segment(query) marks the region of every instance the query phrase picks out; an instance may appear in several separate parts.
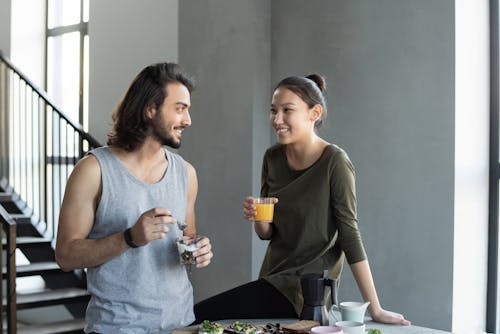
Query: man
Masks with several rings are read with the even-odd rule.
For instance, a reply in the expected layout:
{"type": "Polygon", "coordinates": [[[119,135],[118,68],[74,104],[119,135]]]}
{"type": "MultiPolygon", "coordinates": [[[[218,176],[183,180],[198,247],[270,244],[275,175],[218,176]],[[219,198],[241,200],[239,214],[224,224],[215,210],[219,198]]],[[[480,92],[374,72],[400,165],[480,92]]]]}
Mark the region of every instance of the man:
{"type": "MultiPolygon", "coordinates": [[[[192,288],[188,279],[185,267],[181,266],[175,240],[181,235],[194,236],[196,232],[194,207],[198,188],[195,169],[178,155],[167,150],[165,146],[180,148],[182,131],[190,125],[190,94],[195,86],[176,63],[161,63],[145,67],[134,80],[113,115],[114,126],[108,137],[108,146],[93,150],[76,165],[68,181],[60,215],[55,259],[64,270],[87,268],[88,289],[92,297],[87,308],[85,333],[146,333],[185,326],[194,321],[192,288]],[[188,224],[182,233],[177,223],[188,224]]],[[[209,239],[205,237],[196,243],[198,248],[194,253],[197,268],[207,266],[213,256],[209,239]]]]}

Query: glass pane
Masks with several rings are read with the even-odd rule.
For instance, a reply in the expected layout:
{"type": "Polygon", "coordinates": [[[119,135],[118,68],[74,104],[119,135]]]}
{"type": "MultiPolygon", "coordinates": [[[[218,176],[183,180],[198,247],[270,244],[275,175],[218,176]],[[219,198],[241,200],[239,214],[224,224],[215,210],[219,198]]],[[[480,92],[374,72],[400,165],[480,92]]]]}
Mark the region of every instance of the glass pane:
{"type": "Polygon", "coordinates": [[[89,1],[87,0],[83,0],[83,22],[88,22],[89,20],[89,1]]]}
{"type": "Polygon", "coordinates": [[[48,38],[47,55],[47,92],[58,108],[61,108],[62,112],[75,122],[80,123],[79,116],[79,87],[80,65],[80,32],[73,32],[57,36],[48,38]]]}
{"type": "Polygon", "coordinates": [[[50,29],[55,27],[64,26],[80,23],[80,15],[81,7],[80,0],[48,0],[48,28],[50,29]]]}

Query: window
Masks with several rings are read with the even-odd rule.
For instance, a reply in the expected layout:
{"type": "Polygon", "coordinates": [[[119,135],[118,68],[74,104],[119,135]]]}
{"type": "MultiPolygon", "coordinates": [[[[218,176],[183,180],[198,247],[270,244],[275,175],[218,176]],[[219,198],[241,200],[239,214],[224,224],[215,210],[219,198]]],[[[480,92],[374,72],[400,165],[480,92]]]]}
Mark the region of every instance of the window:
{"type": "Polygon", "coordinates": [[[46,89],[49,96],[61,110],[65,114],[74,122],[83,125],[84,130],[88,131],[88,92],[89,50],[88,31],[89,9],[89,0],[47,0],[47,43],[46,47],[47,53],[47,64],[46,89]]]}
{"type": "Polygon", "coordinates": [[[46,213],[48,228],[55,236],[57,227],[56,223],[67,180],[75,162],[89,147],[87,142],[82,142],[80,137],[66,121],[65,117],[76,125],[81,124],[84,131],[88,131],[88,88],[89,54],[88,22],[89,18],[89,0],[47,0],[46,61],[46,90],[50,99],[63,115],[54,112],[51,107],[47,109],[46,118],[46,175],[47,208],[46,213]]]}

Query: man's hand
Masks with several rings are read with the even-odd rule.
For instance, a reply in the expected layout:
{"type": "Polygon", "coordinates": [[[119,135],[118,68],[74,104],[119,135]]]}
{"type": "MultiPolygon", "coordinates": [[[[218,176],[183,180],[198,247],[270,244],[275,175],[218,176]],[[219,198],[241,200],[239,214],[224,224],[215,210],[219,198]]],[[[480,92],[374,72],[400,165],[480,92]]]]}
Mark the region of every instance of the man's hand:
{"type": "Polygon", "coordinates": [[[147,211],[142,214],[137,222],[131,229],[131,235],[134,243],[139,246],[143,246],[154,240],[163,239],[167,234],[169,230],[168,226],[165,224],[175,224],[176,220],[172,216],[170,211],[164,208],[154,208],[147,211]]]}
{"type": "Polygon", "coordinates": [[[199,268],[206,267],[211,261],[212,256],[213,258],[213,254],[211,250],[212,247],[209,238],[205,237],[202,237],[197,243],[196,245],[197,249],[193,254],[195,256],[196,260],[196,267],[199,268]]]}

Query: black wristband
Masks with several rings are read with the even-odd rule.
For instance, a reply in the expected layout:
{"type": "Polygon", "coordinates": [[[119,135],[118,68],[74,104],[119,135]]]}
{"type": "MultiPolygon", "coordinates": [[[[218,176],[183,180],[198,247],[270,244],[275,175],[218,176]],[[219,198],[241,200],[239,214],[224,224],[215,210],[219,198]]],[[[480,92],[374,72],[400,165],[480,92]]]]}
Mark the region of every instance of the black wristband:
{"type": "Polygon", "coordinates": [[[124,237],[125,241],[129,247],[134,248],[138,248],[139,246],[133,241],[131,233],[131,228],[129,228],[124,231],[124,237]]]}

